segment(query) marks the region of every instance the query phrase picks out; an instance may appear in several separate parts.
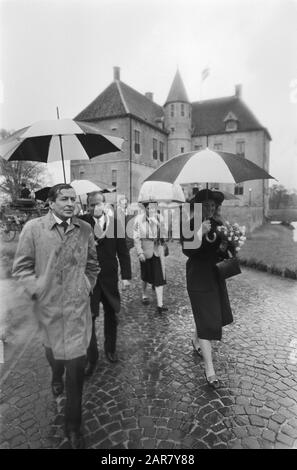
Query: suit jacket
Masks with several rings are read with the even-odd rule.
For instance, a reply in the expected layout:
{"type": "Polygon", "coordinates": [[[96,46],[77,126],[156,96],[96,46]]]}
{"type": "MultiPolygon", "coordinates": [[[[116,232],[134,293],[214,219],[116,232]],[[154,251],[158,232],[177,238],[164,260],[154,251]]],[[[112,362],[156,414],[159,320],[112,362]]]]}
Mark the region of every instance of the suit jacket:
{"type": "MultiPolygon", "coordinates": [[[[97,255],[101,270],[98,276],[97,283],[93,295],[96,295],[96,301],[100,302],[101,298],[103,292],[115,312],[120,312],[120,296],[118,288],[118,261],[119,259],[122,280],[123,279],[131,280],[131,264],[130,257],[125,238],[117,236],[117,234],[124,234],[123,228],[119,226],[119,221],[111,216],[106,216],[107,223],[101,238],[98,239],[95,235],[97,255]]],[[[95,222],[93,218],[90,214],[86,214],[79,217],[89,223],[94,230],[95,222]]]]}

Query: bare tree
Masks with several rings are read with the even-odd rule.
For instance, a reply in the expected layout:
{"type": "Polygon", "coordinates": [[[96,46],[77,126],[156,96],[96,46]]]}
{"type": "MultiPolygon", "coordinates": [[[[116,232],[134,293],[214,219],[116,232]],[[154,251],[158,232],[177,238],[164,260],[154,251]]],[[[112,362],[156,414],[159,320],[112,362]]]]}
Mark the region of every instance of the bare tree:
{"type": "MultiPolygon", "coordinates": [[[[21,186],[23,182],[34,191],[45,185],[45,179],[47,176],[46,164],[27,161],[7,161],[0,157],[0,190],[11,197],[12,201],[19,197],[21,186]]],[[[4,138],[10,135],[13,131],[8,131],[4,129],[0,129],[0,138],[4,138]]]]}

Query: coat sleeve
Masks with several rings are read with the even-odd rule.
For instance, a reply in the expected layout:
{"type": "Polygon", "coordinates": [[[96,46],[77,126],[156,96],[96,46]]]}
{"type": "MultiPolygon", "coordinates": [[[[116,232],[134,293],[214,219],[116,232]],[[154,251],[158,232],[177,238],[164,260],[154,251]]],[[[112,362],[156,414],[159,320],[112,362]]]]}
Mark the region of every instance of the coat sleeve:
{"type": "Polygon", "coordinates": [[[134,225],[133,232],[134,246],[136,250],[138,256],[143,255],[144,253],[142,246],[140,228],[140,222],[138,217],[136,217],[134,225]]]}
{"type": "Polygon", "coordinates": [[[90,230],[88,241],[88,250],[86,268],[85,273],[88,278],[91,285],[91,289],[92,291],[97,281],[97,277],[100,271],[100,268],[98,260],[94,236],[92,232],[92,230],[90,230]]]}
{"type": "Polygon", "coordinates": [[[24,227],[21,233],[16,251],[12,269],[12,275],[13,277],[23,281],[24,287],[31,297],[36,293],[37,283],[37,279],[35,271],[35,249],[32,225],[29,221],[24,227]]]}
{"type": "MultiPolygon", "coordinates": [[[[122,279],[129,280],[131,279],[131,264],[130,255],[127,246],[126,239],[123,237],[117,237],[116,242],[116,248],[121,270],[121,275],[122,279]]],[[[120,220],[115,223],[120,224],[120,220]]]]}
{"type": "Polygon", "coordinates": [[[194,233],[194,223],[193,219],[186,221],[182,219],[180,229],[182,250],[185,255],[189,257],[193,256],[198,253],[201,253],[202,244],[203,240],[202,233],[202,227],[200,226],[198,230],[194,233]],[[184,225],[190,228],[191,236],[189,237],[184,236],[184,231],[185,227],[181,226],[183,222],[190,225],[184,225]]]}

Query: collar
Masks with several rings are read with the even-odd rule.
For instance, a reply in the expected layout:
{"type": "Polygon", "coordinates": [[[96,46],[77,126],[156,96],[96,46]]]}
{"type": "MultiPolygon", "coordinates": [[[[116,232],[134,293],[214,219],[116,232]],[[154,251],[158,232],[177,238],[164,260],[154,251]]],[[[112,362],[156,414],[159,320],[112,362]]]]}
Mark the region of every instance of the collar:
{"type": "MultiPolygon", "coordinates": [[[[56,224],[60,224],[62,221],[61,219],[54,214],[52,210],[51,210],[44,216],[46,220],[47,219],[49,229],[52,229],[56,224]]],[[[67,223],[70,225],[72,221],[72,223],[73,225],[80,226],[79,219],[78,219],[74,216],[71,218],[67,219],[67,223]]]]}
{"type": "Polygon", "coordinates": [[[92,216],[94,221],[96,222],[94,223],[102,222],[100,221],[105,220],[105,214],[103,213],[100,217],[96,218],[97,217],[92,216]]]}
{"type": "MultiPolygon", "coordinates": [[[[64,221],[61,219],[52,212],[52,214],[57,224],[59,225],[64,221]]],[[[69,219],[66,219],[67,224],[70,225],[71,221],[71,218],[67,218],[69,219]]]]}

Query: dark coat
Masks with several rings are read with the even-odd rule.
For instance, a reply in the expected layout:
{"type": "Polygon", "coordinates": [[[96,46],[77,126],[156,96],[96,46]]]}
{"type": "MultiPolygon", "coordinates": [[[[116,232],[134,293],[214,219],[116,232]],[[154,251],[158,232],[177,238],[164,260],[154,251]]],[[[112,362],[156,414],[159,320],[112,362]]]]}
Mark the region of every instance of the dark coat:
{"type": "MultiPolygon", "coordinates": [[[[186,265],[186,272],[187,288],[191,303],[197,329],[198,337],[202,339],[215,340],[220,340],[222,335],[222,327],[232,322],[233,318],[225,281],[219,278],[216,268],[216,264],[223,256],[219,249],[220,241],[219,236],[213,243],[209,243],[203,235],[201,247],[194,249],[187,249],[183,248],[183,252],[188,258],[186,265]]],[[[211,230],[208,235],[210,240],[219,224],[211,218],[211,230]]],[[[186,241],[183,238],[182,242],[186,241]]]]}
{"type": "MultiPolygon", "coordinates": [[[[109,215],[109,223],[106,234],[102,238],[98,239],[95,237],[98,261],[99,261],[101,270],[98,276],[97,284],[95,289],[96,295],[96,299],[91,299],[99,305],[103,292],[111,306],[115,312],[120,312],[120,295],[118,287],[118,259],[120,264],[122,280],[123,279],[131,280],[131,263],[129,254],[126,243],[125,238],[121,237],[116,237],[117,233],[121,233],[121,227],[118,227],[119,222],[114,218],[109,215]]],[[[89,223],[94,230],[95,222],[93,218],[90,214],[86,214],[79,217],[89,223]]]]}

